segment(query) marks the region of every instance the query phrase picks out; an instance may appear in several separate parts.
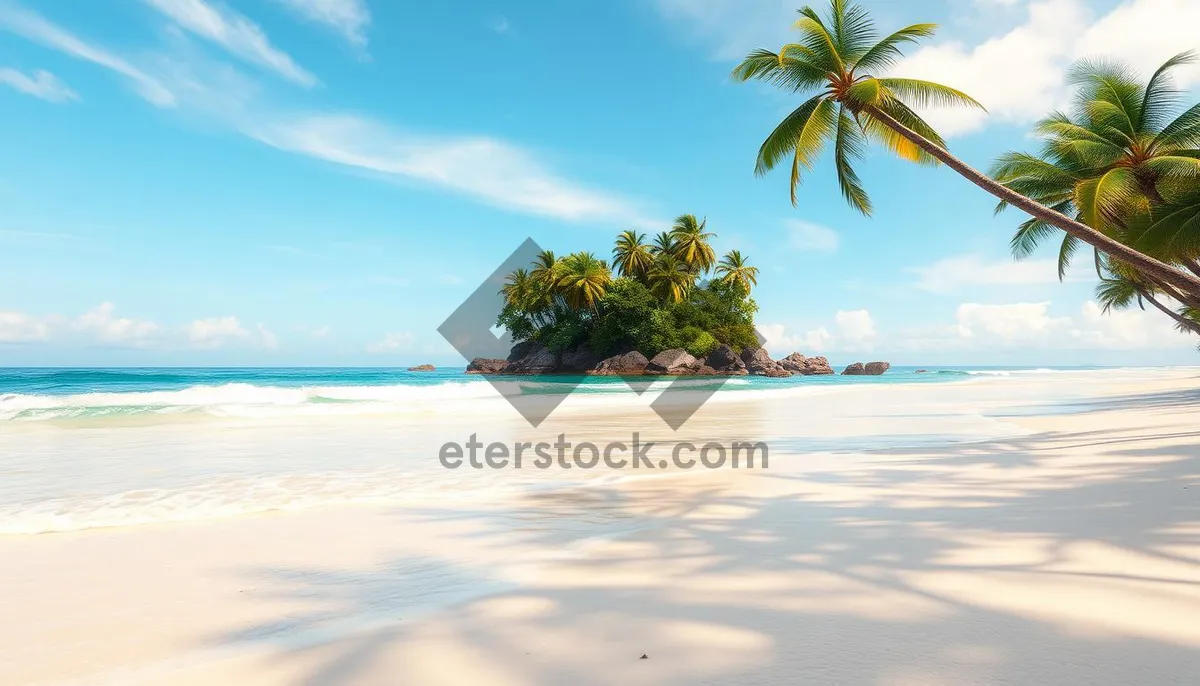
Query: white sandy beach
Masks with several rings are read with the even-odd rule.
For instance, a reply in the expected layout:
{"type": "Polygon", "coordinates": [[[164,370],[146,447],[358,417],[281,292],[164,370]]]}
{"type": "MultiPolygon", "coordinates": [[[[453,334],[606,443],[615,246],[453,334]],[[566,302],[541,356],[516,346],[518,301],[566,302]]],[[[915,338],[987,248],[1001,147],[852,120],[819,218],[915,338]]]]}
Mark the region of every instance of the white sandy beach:
{"type": "MultiPolygon", "coordinates": [[[[388,493],[345,503],[146,524],[0,537],[0,684],[472,684],[1076,684],[1195,683],[1200,670],[1200,430],[1196,425],[1200,370],[1100,371],[985,379],[955,384],[866,386],[793,397],[763,395],[710,403],[675,436],[641,406],[599,408],[571,402],[535,432],[505,418],[487,420],[488,441],[569,433],[574,439],[615,440],[637,430],[662,441],[756,438],[771,446],[770,468],[641,474],[553,470],[528,478],[509,471],[423,472],[440,497],[423,499],[388,493]]],[[[201,434],[232,442],[236,425],[183,422],[152,428],[25,427],[5,429],[4,447],[30,454],[66,445],[118,447],[153,441],[169,456],[201,434]]],[[[314,420],[255,434],[255,445],[296,447],[341,435],[346,461],[404,436],[388,419],[314,420]]],[[[436,466],[436,443],[464,439],[465,419],[426,418],[418,449],[436,466]]]]}

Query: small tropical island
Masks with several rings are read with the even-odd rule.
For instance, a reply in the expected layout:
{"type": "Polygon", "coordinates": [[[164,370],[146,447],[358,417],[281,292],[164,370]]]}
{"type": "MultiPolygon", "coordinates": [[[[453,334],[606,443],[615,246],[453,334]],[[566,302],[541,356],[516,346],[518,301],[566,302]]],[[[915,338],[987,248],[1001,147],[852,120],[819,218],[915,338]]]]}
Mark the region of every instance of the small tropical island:
{"type": "MultiPolygon", "coordinates": [[[[758,307],[751,295],[760,273],[739,250],[732,250],[718,261],[710,242],[717,235],[707,230],[707,221],[689,213],[677,217],[671,229],[646,242],[646,235],[629,229],[617,237],[612,253],[612,265],[588,252],[576,252],[558,258],[552,251],[543,251],[528,268],[520,268],[508,275],[501,291],[505,304],[495,324],[508,330],[516,343],[507,359],[475,358],[466,371],[475,374],[543,374],[731,376],[752,374],[761,376],[830,375],[835,373],[825,357],[807,357],[797,351],[778,361],[771,358],[756,333],[753,320],[758,307]]],[[[887,362],[852,363],[843,375],[881,375],[891,366],[887,362]]]]}

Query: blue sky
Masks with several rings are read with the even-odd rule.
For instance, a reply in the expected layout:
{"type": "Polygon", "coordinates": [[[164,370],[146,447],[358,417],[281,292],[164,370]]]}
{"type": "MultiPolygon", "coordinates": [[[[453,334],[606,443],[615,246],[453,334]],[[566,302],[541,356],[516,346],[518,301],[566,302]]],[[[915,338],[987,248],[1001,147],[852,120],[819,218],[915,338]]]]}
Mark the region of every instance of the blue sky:
{"type": "MultiPolygon", "coordinates": [[[[795,3],[766,0],[615,0],[609,3],[477,2],[414,3],[372,0],[133,0],[95,3],[0,2],[0,335],[0,365],[381,365],[461,362],[437,335],[436,326],[526,236],[557,252],[584,249],[608,256],[614,234],[628,227],[653,232],[684,211],[707,217],[719,249],[740,248],[761,268],[759,323],[776,353],[825,354],[837,363],[870,358],[910,364],[1193,364],[1200,353],[1160,315],[1135,311],[1102,317],[1093,304],[1087,259],[1058,284],[1050,252],[1014,264],[1006,248],[1018,214],[992,215],[993,201],[948,170],[914,167],[875,150],[859,169],[875,201],[875,217],[861,218],[841,202],[828,163],[807,178],[796,209],[789,204],[786,173],[756,179],[752,172],[756,146],[797,99],[756,85],[734,85],[727,76],[740,54],[786,41],[795,3]]],[[[1196,47],[1200,5],[1191,0],[930,0],[896,3],[868,1],[882,29],[925,20],[942,24],[939,35],[897,69],[962,87],[989,106],[989,114],[930,112],[957,154],[983,168],[1004,150],[1033,147],[1028,125],[1068,97],[1062,73],[1075,58],[1099,53],[1124,58],[1146,72],[1175,52],[1196,47]],[[1165,14],[1178,18],[1150,44],[1137,27],[1165,14]]],[[[1200,69],[1178,73],[1185,87],[1200,84],[1200,69]]]]}

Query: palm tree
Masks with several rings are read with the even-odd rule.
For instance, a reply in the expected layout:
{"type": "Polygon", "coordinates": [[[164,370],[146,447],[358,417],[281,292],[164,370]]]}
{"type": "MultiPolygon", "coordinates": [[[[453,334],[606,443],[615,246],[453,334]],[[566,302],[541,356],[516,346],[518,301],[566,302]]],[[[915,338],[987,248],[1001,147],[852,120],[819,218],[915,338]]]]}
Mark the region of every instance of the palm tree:
{"type": "Polygon", "coordinates": [[[557,288],[569,306],[575,309],[596,309],[597,304],[604,295],[612,279],[607,263],[598,259],[592,253],[578,252],[566,256],[561,262],[562,267],[556,283],[557,288]]]}
{"type": "Polygon", "coordinates": [[[1159,300],[1154,286],[1143,281],[1126,266],[1098,261],[1097,266],[1101,280],[1096,289],[1097,300],[1106,314],[1114,309],[1126,309],[1136,303],[1143,311],[1147,302],[1174,321],[1177,329],[1184,333],[1200,334],[1200,320],[1196,316],[1197,312],[1195,308],[1185,307],[1177,312],[1159,300]]]}
{"type": "Polygon", "coordinates": [[[695,275],[686,263],[669,253],[664,252],[656,257],[648,273],[649,287],[652,293],[667,302],[676,303],[686,299],[695,281],[695,275]]]}
{"type": "Polygon", "coordinates": [[[650,248],[651,253],[655,257],[666,255],[674,255],[676,248],[676,242],[674,237],[671,232],[667,231],[659,232],[655,237],[654,242],[650,248]]]}
{"type": "Polygon", "coordinates": [[[644,281],[648,271],[654,259],[650,246],[645,243],[645,234],[640,234],[632,230],[626,230],[618,236],[613,252],[613,264],[622,276],[632,277],[644,281]]]}
{"type": "Polygon", "coordinates": [[[528,271],[523,268],[519,268],[507,276],[500,292],[504,296],[506,304],[523,310],[527,309],[535,289],[535,282],[530,276],[528,271]]]}
{"type": "Polygon", "coordinates": [[[706,220],[698,220],[693,214],[684,214],[677,218],[671,230],[670,234],[674,242],[673,254],[693,271],[697,273],[702,273],[711,269],[716,261],[714,252],[708,242],[716,234],[706,231],[706,220]]]}
{"type": "MultiPolygon", "coordinates": [[[[1038,123],[1035,130],[1045,139],[1039,155],[1011,151],[1000,157],[992,169],[993,177],[1008,187],[1163,261],[1179,264],[1200,276],[1200,207],[1189,208],[1188,196],[1195,191],[1194,179],[1200,172],[1200,104],[1173,118],[1173,89],[1168,75],[1173,68],[1196,60],[1195,53],[1185,52],[1168,59],[1144,85],[1122,64],[1081,61],[1071,71],[1071,82],[1078,86],[1071,115],[1057,111],[1038,123]]],[[[1036,217],[1021,223],[1010,244],[1017,258],[1030,255],[1044,239],[1059,232],[1056,227],[1036,217]]],[[[1147,273],[1143,279],[1132,273],[1133,282],[1151,285],[1177,298],[1200,306],[1200,300],[1147,273]]],[[[1072,234],[1065,234],[1059,252],[1059,274],[1061,279],[1082,242],[1072,234]]]]}
{"type": "Polygon", "coordinates": [[[763,80],[790,92],[820,90],[786,117],[767,138],[759,150],[756,173],[764,174],[784,159],[791,158],[791,184],[793,204],[802,169],[811,169],[827,143],[833,142],[835,167],[843,196],[864,215],[871,212],[870,200],[851,164],[863,156],[867,140],[879,141],[901,157],[917,162],[944,163],[977,186],[1001,200],[1057,228],[1159,280],[1200,297],[1200,276],[1180,271],[1046,205],[1020,194],[964,163],[948,151],[943,140],[910,106],[982,106],[968,95],[944,85],[916,79],[880,76],[896,63],[903,46],[933,35],[936,25],[919,23],[899,30],[878,41],[870,15],[850,0],[830,0],[830,11],[825,19],[809,6],[799,10],[801,17],[793,26],[801,33],[799,42],[784,46],[778,53],[765,50],[752,51],[733,71],[734,80],[763,80]]]}
{"type": "Polygon", "coordinates": [[[724,257],[716,268],[715,272],[720,282],[736,286],[748,294],[753,286],[757,285],[758,268],[749,265],[747,259],[737,250],[732,250],[724,257]]]}

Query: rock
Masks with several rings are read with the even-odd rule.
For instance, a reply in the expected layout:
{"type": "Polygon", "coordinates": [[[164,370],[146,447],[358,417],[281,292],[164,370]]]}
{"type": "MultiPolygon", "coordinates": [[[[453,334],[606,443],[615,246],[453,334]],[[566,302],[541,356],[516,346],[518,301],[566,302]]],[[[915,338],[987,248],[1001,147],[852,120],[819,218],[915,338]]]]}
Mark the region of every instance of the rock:
{"type": "Polygon", "coordinates": [[[540,343],[532,342],[526,342],[513,347],[513,352],[503,370],[504,374],[540,374],[556,372],[558,368],[558,356],[540,343]],[[519,348],[524,354],[514,361],[512,358],[519,348]]]}
{"type": "Polygon", "coordinates": [[[535,341],[523,341],[518,343],[511,348],[510,353],[506,361],[510,363],[515,363],[525,357],[540,344],[535,341]]]}
{"type": "Polygon", "coordinates": [[[792,372],[783,368],[780,364],[773,360],[764,348],[747,348],[743,350],[741,358],[749,374],[771,377],[790,377],[792,372]]]}
{"type": "Polygon", "coordinates": [[[715,376],[720,374],[718,371],[707,365],[702,365],[688,373],[691,375],[696,376],[715,376]]]}
{"type": "Polygon", "coordinates": [[[670,349],[660,353],[650,360],[645,369],[647,374],[666,374],[677,375],[689,373],[699,366],[696,358],[683,349],[670,349]]]}
{"type": "Polygon", "coordinates": [[[467,367],[466,373],[471,374],[496,374],[502,372],[507,363],[506,360],[491,358],[474,358],[467,367]]]}
{"type": "Polygon", "coordinates": [[[778,361],[779,366],[788,371],[805,376],[814,375],[831,375],[835,373],[825,357],[821,356],[808,358],[797,352],[795,352],[778,361]]]}
{"type": "Polygon", "coordinates": [[[856,362],[846,367],[842,374],[843,375],[850,375],[854,376],[861,375],[865,375],[865,368],[864,364],[860,362],[856,362]]]}
{"type": "Polygon", "coordinates": [[[641,353],[636,350],[612,356],[601,361],[588,372],[596,375],[638,375],[643,374],[648,364],[647,358],[641,353]]]}
{"type": "Polygon", "coordinates": [[[877,376],[883,374],[890,369],[890,363],[886,362],[868,362],[864,368],[864,373],[867,375],[877,376]]]}
{"type": "Polygon", "coordinates": [[[705,361],[705,365],[713,368],[719,373],[734,375],[746,375],[746,365],[730,346],[725,344],[721,344],[709,354],[705,361]]]}
{"type": "Polygon", "coordinates": [[[928,370],[924,369],[919,369],[914,372],[917,374],[925,374],[929,373],[928,370]]]}
{"type": "Polygon", "coordinates": [[[429,364],[423,364],[413,367],[409,367],[407,371],[436,371],[436,366],[429,364]]]}
{"type": "Polygon", "coordinates": [[[560,370],[568,372],[584,372],[590,370],[597,365],[600,360],[591,350],[586,344],[581,344],[575,348],[564,351],[561,356],[560,370]]]}

